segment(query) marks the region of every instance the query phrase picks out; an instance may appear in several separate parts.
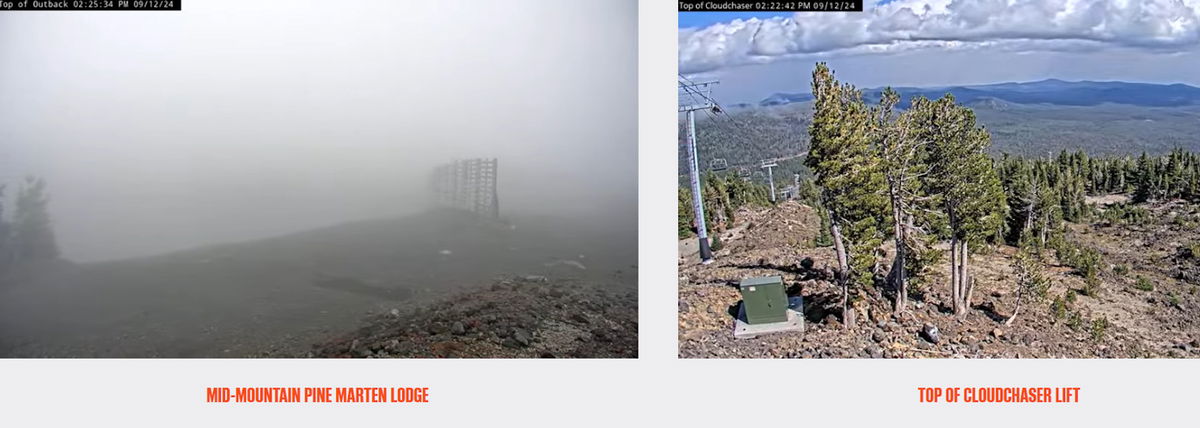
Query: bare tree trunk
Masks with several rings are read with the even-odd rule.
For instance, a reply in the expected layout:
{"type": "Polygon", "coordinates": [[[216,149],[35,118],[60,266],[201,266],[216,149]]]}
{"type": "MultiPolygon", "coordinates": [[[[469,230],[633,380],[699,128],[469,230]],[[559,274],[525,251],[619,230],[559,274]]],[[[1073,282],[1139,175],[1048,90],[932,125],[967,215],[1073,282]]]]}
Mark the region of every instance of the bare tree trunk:
{"type": "MultiPolygon", "coordinates": [[[[969,253],[964,257],[963,264],[963,273],[965,288],[964,305],[970,310],[975,281],[968,273],[969,253]]],[[[964,245],[964,253],[967,250],[964,245]]]]}
{"type": "Polygon", "coordinates": [[[968,309],[971,307],[972,298],[975,282],[974,278],[970,278],[966,286],[965,304],[968,309]]]}
{"type": "Polygon", "coordinates": [[[967,272],[968,253],[967,242],[963,240],[959,242],[960,247],[958,253],[960,259],[958,265],[959,272],[958,277],[959,296],[960,301],[957,307],[956,315],[963,315],[969,308],[969,293],[968,288],[969,280],[967,272]]]}
{"type": "Polygon", "coordinates": [[[896,250],[892,271],[890,275],[894,280],[896,293],[894,309],[895,313],[902,313],[905,309],[907,298],[907,281],[905,273],[905,261],[906,251],[905,234],[903,222],[903,215],[899,201],[896,196],[893,196],[892,209],[894,228],[894,234],[896,250]]]}
{"type": "Polygon", "coordinates": [[[1046,233],[1048,226],[1049,222],[1048,215],[1043,214],[1043,218],[1042,225],[1040,232],[1040,244],[1043,249],[1046,245],[1046,233]]]}
{"type": "Polygon", "coordinates": [[[1030,232],[1033,224],[1034,218],[1034,214],[1033,210],[1034,206],[1033,202],[1029,202],[1024,210],[1026,215],[1024,229],[1017,235],[1017,244],[1020,245],[1021,243],[1020,241],[1026,236],[1025,234],[1030,232]]]}
{"type": "Polygon", "coordinates": [[[950,259],[951,265],[950,280],[950,284],[952,291],[952,306],[954,313],[958,313],[958,306],[960,301],[958,281],[958,268],[957,270],[958,258],[957,254],[958,248],[958,244],[957,237],[952,236],[951,247],[951,255],[950,259]]]}
{"type": "Polygon", "coordinates": [[[838,264],[837,280],[842,290],[841,300],[843,324],[844,328],[851,328],[855,318],[850,314],[849,301],[848,278],[849,269],[848,264],[848,256],[844,242],[844,238],[841,233],[840,228],[835,221],[831,221],[831,233],[833,237],[838,264]]]}
{"type": "Polygon", "coordinates": [[[1017,316],[1019,312],[1022,297],[1023,293],[1020,289],[1018,291],[1015,308],[1013,312],[1008,319],[1003,323],[1007,326],[1011,325],[1017,316]]]}

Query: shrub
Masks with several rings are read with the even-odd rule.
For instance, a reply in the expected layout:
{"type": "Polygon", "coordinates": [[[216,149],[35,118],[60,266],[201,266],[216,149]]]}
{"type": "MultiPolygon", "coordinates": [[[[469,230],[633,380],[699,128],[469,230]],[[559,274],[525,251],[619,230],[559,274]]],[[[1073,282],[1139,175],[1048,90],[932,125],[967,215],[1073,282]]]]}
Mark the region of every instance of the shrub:
{"type": "Polygon", "coordinates": [[[1104,337],[1105,332],[1109,325],[1109,321],[1105,315],[1100,318],[1093,320],[1090,332],[1092,339],[1098,341],[1104,337]]]}
{"type": "Polygon", "coordinates": [[[1154,291],[1154,284],[1148,279],[1143,276],[1139,275],[1133,287],[1136,289],[1144,291],[1154,291]]]}
{"type": "Polygon", "coordinates": [[[1113,267],[1113,273],[1117,275],[1124,275],[1128,273],[1129,269],[1127,265],[1122,264],[1118,264],[1113,267]]]}
{"type": "Polygon", "coordinates": [[[1082,294],[1092,297],[1097,297],[1099,293],[1100,289],[1100,282],[1097,276],[1093,273],[1086,277],[1085,277],[1084,286],[1081,290],[1082,294]]]}
{"type": "Polygon", "coordinates": [[[1184,229],[1192,229],[1197,228],[1200,224],[1200,219],[1198,219],[1198,216],[1190,215],[1178,215],[1173,218],[1172,222],[1177,226],[1184,229]]]}
{"type": "Polygon", "coordinates": [[[1124,203],[1119,203],[1107,207],[1103,213],[1099,216],[1101,220],[1105,221],[1111,225],[1123,224],[1138,225],[1144,225],[1148,224],[1151,218],[1150,213],[1146,208],[1124,203]]]}
{"type": "Polygon", "coordinates": [[[1098,251],[1092,248],[1082,247],[1079,252],[1077,263],[1074,267],[1079,271],[1081,275],[1087,278],[1093,277],[1098,274],[1099,270],[1100,255],[1098,251]]]}
{"type": "Polygon", "coordinates": [[[1068,310],[1066,300],[1062,297],[1056,297],[1052,303],[1052,310],[1055,320],[1059,320],[1065,318],[1068,310]]]}
{"type": "Polygon", "coordinates": [[[1063,239],[1055,239],[1051,243],[1061,264],[1074,268],[1076,273],[1085,278],[1092,277],[1098,275],[1100,267],[1101,255],[1096,249],[1063,239]]]}
{"type": "Polygon", "coordinates": [[[1077,311],[1072,311],[1068,313],[1067,320],[1067,326],[1075,330],[1079,330],[1083,325],[1083,318],[1081,314],[1077,311]]]}

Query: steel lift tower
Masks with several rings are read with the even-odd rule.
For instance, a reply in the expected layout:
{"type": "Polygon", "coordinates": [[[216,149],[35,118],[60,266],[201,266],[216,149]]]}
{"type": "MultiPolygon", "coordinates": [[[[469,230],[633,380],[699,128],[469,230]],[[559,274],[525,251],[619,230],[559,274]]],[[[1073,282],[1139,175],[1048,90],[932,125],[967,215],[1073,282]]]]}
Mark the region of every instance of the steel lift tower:
{"type": "Polygon", "coordinates": [[[772,203],[776,202],[776,191],[774,186],[773,179],[772,168],[779,166],[774,159],[761,160],[761,168],[766,169],[768,182],[770,189],[770,200],[772,203]]]}
{"type": "Polygon", "coordinates": [[[717,80],[697,83],[680,81],[681,101],[679,112],[686,113],[687,122],[686,147],[688,155],[689,175],[693,208],[699,242],[700,255],[702,264],[712,263],[713,257],[708,238],[706,229],[696,147],[695,118],[695,112],[699,110],[711,111],[717,109],[717,105],[710,98],[711,86],[717,84],[717,80]],[[696,103],[692,104],[683,104],[684,95],[696,103]]]}

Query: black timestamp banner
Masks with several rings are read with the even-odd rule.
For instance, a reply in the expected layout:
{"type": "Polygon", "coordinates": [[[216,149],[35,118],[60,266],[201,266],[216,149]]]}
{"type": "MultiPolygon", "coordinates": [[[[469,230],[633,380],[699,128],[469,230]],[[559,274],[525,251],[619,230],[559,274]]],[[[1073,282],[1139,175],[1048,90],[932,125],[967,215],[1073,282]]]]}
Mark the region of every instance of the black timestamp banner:
{"type": "Polygon", "coordinates": [[[678,0],[678,8],[679,12],[862,12],[864,7],[863,0],[839,1],[828,0],[806,1],[755,1],[733,0],[678,0]]]}
{"type": "Polygon", "coordinates": [[[11,11],[181,11],[181,0],[0,0],[0,12],[11,11]]]}

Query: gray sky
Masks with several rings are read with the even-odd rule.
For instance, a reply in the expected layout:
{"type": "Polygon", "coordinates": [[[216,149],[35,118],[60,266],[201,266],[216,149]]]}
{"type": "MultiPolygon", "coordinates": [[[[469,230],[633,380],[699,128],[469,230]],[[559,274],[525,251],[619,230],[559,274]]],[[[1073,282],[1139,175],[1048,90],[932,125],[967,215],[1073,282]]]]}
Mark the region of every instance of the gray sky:
{"type": "Polygon", "coordinates": [[[1118,80],[1159,83],[1200,84],[1200,0],[895,0],[881,4],[868,0],[864,13],[814,13],[773,16],[724,14],[715,22],[680,16],[680,72],[723,81],[716,94],[728,102],[755,102],[774,92],[807,92],[813,62],[828,61],[840,78],[861,87],[896,86],[933,86],[1039,80],[1049,78],[1068,80],[1118,80]]]}
{"type": "Polygon", "coordinates": [[[77,260],[101,260],[146,255],[204,244],[276,235],[358,219],[398,214],[421,208],[431,166],[458,157],[500,157],[502,211],[621,216],[636,220],[636,5],[631,1],[504,0],[384,3],[371,1],[329,2],[207,1],[186,3],[183,12],[0,13],[0,178],[11,180],[28,173],[48,180],[53,218],[66,257],[77,260]]]}

